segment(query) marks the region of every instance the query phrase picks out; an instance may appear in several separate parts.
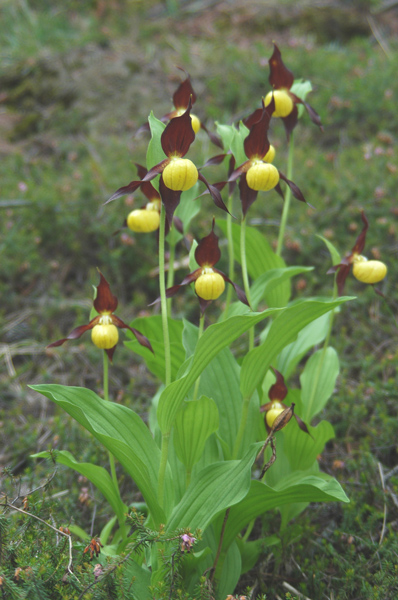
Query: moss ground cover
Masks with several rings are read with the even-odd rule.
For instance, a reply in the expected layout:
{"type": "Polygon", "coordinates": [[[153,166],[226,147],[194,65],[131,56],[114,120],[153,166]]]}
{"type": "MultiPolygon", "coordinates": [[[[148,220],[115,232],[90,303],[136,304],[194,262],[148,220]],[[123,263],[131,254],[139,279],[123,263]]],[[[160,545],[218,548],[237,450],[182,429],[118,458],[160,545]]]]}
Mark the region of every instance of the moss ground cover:
{"type": "MultiPolygon", "coordinates": [[[[55,354],[44,347],[79,322],[88,322],[90,283],[96,283],[96,267],[112,273],[121,306],[146,306],[157,294],[155,236],[134,237],[121,228],[130,208],[130,198],[106,207],[103,202],[121,182],[135,178],[134,161],[140,161],[148,139],[133,135],[153,107],[158,117],[172,108],[169,101],[178,77],[177,64],[188,71],[200,96],[199,114],[211,128],[215,119],[231,123],[247,115],[240,112],[268,91],[267,61],[273,40],[284,46],[284,58],[293,72],[309,74],[316,93],[309,97],[322,117],[325,132],[299,124],[295,135],[299,137],[294,178],[316,210],[293,204],[287,232],[287,257],[291,264],[315,265],[314,271],[294,280],[296,298],[306,293],[326,296],[331,284],[326,273],[331,261],[319,234],[331,241],[344,254],[358,234],[360,208],[364,208],[373,225],[367,237],[368,258],[384,258],[390,268],[383,299],[351,278],[347,290],[358,299],[337,315],[334,342],[343,366],[334,397],[324,415],[334,425],[336,436],[319,459],[322,469],[338,478],[352,501],[347,505],[311,505],[284,535],[278,549],[266,548],[260,565],[243,576],[237,590],[274,598],[300,593],[314,599],[394,598],[397,593],[397,555],[398,491],[396,439],[397,399],[396,260],[397,236],[396,181],[397,171],[397,49],[393,34],[398,15],[392,10],[388,23],[383,12],[376,15],[388,53],[366,24],[347,32],[348,16],[335,6],[332,20],[297,4],[284,3],[266,11],[257,3],[241,5],[214,3],[139,3],[67,3],[51,11],[46,2],[6,2],[1,11],[2,66],[0,72],[0,179],[0,235],[1,351],[0,398],[2,488],[11,498],[42,485],[52,471],[52,464],[30,460],[29,454],[52,447],[66,448],[82,460],[106,465],[108,455],[73,422],[26,388],[27,383],[59,382],[98,388],[102,366],[90,344],[76,344],[71,352],[55,354]]],[[[52,532],[20,514],[12,520],[0,520],[0,577],[19,563],[31,568],[4,591],[9,598],[79,598],[79,591],[62,586],[65,564],[57,569],[62,540],[55,546],[52,532]]],[[[75,523],[96,534],[110,516],[93,487],[60,466],[49,487],[30,496],[30,510],[48,522],[75,523]]],[[[121,346],[110,383],[114,397],[142,413],[149,410],[145,400],[155,392],[155,382],[142,364],[121,346]]],[[[265,226],[270,239],[276,237],[281,203],[276,194],[259,199],[248,224],[265,226]]],[[[109,576],[107,583],[87,592],[84,598],[128,597],[121,568],[109,576]]],[[[250,540],[263,533],[278,535],[278,518],[274,513],[254,525],[250,540]]],[[[93,567],[78,540],[75,546],[81,578],[90,585],[93,567]]],[[[377,4],[352,3],[350,17],[378,8],[377,4]]],[[[136,491],[120,470],[120,485],[124,494],[134,500],[136,491]]],[[[202,150],[192,148],[192,159],[201,164],[208,139],[202,134],[202,150]]],[[[275,123],[269,137],[283,139],[283,124],[275,123]]],[[[208,233],[200,219],[195,224],[197,237],[208,233]]],[[[175,296],[177,312],[186,301],[175,296]]],[[[217,167],[210,167],[212,175],[217,180],[217,167]]],[[[213,211],[210,199],[203,202],[213,211]]]]}

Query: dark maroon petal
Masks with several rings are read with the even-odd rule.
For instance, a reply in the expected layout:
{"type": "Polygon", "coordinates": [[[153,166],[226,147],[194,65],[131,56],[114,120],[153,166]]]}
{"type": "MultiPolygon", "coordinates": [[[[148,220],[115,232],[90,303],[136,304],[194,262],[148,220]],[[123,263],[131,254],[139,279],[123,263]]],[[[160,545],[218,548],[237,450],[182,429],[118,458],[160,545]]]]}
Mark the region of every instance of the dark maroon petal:
{"type": "Polygon", "coordinates": [[[260,109],[257,109],[247,117],[243,120],[244,125],[250,130],[254,124],[260,120],[262,116],[263,110],[263,108],[258,108],[260,109]]]}
{"type": "Polygon", "coordinates": [[[263,158],[268,152],[270,145],[267,135],[272,112],[274,111],[275,107],[274,98],[272,101],[267,107],[267,109],[263,106],[261,117],[258,121],[253,124],[248,135],[244,141],[244,148],[246,155],[249,159],[256,158],[263,158]]]}
{"type": "Polygon", "coordinates": [[[104,204],[107,204],[124,195],[133,193],[140,187],[141,183],[141,181],[135,181],[137,180],[130,182],[128,185],[120,187],[104,204]]]}
{"type": "Polygon", "coordinates": [[[298,424],[300,429],[304,432],[313,437],[308,429],[307,425],[302,420],[302,419],[295,414],[293,415],[296,420],[298,424]]]}
{"type": "Polygon", "coordinates": [[[216,155],[207,160],[205,164],[204,164],[202,168],[209,166],[217,165],[221,164],[228,154],[226,153],[222,154],[216,155]]]}
{"type": "Polygon", "coordinates": [[[301,191],[296,184],[287,178],[284,174],[279,171],[278,170],[281,179],[289,186],[291,190],[294,197],[300,201],[304,202],[305,203],[312,208],[315,208],[307,202],[304,197],[301,191]]]}
{"type": "Polygon", "coordinates": [[[369,226],[369,223],[364,211],[361,212],[361,217],[364,224],[363,228],[361,232],[357,238],[354,246],[352,249],[352,253],[354,253],[361,254],[363,251],[365,246],[366,236],[367,231],[369,226]]]}
{"type": "Polygon", "coordinates": [[[173,216],[176,209],[180,202],[181,195],[182,191],[176,191],[169,189],[164,183],[162,176],[159,183],[159,190],[162,201],[165,208],[167,222],[170,228],[173,221],[173,216]]]}
{"type": "Polygon", "coordinates": [[[190,112],[192,104],[190,100],[186,111],[180,116],[173,118],[168,124],[164,130],[161,137],[161,144],[163,150],[167,157],[176,156],[183,157],[188,151],[190,146],[196,137],[192,127],[192,121],[190,116],[190,112]]]}
{"type": "Polygon", "coordinates": [[[208,266],[212,267],[220,260],[221,254],[218,243],[218,236],[214,232],[214,226],[215,222],[213,218],[212,231],[208,235],[201,239],[195,251],[195,260],[201,267],[208,266]]]}
{"type": "Polygon", "coordinates": [[[276,89],[285,89],[289,90],[293,84],[294,80],[294,76],[292,72],[288,69],[287,69],[282,60],[281,54],[277,45],[274,42],[274,50],[272,55],[268,62],[269,62],[270,71],[269,80],[270,84],[276,89]]]}
{"type": "Polygon", "coordinates": [[[230,212],[228,210],[222,199],[221,194],[219,190],[216,186],[209,184],[205,177],[199,171],[198,176],[199,180],[203,182],[206,186],[209,191],[216,206],[221,209],[228,213],[230,212]]]}
{"type": "Polygon", "coordinates": [[[233,286],[240,301],[250,307],[250,306],[245,293],[242,288],[236,284],[221,271],[217,269],[214,269],[214,271],[221,275],[225,281],[229,283],[233,286]]]}
{"type": "Polygon", "coordinates": [[[101,317],[97,316],[88,324],[79,326],[72,330],[72,332],[65,338],[59,340],[48,345],[47,348],[56,347],[60,346],[67,341],[77,339],[81,337],[85,332],[93,328],[98,322],[101,317]]]}
{"type": "Polygon", "coordinates": [[[260,406],[260,413],[266,412],[272,408],[273,402],[268,402],[265,404],[260,406]]]}
{"type": "Polygon", "coordinates": [[[241,177],[239,182],[240,202],[241,200],[242,212],[244,219],[250,207],[255,201],[257,199],[258,191],[254,190],[248,186],[245,172],[241,177]]]}
{"type": "Polygon", "coordinates": [[[233,182],[237,180],[241,175],[247,172],[252,165],[252,161],[251,160],[247,160],[238,167],[229,175],[228,182],[233,182]]]}
{"type": "MultiPolygon", "coordinates": [[[[166,298],[170,298],[177,294],[180,288],[191,283],[197,279],[201,275],[202,269],[200,268],[187,275],[180,284],[177,284],[171,287],[166,289],[166,298]]],[[[148,306],[151,306],[161,301],[160,295],[156,300],[149,304],[148,306]]]]}
{"type": "Polygon", "coordinates": [[[202,316],[203,316],[208,306],[211,304],[212,300],[205,300],[199,296],[197,294],[198,301],[199,299],[200,308],[202,316]]]}
{"type": "Polygon", "coordinates": [[[140,164],[135,162],[134,165],[135,165],[137,169],[137,173],[140,179],[143,179],[146,175],[148,171],[146,167],[140,164]]]}
{"type": "Polygon", "coordinates": [[[290,92],[290,95],[296,104],[301,104],[304,106],[308,113],[313,123],[320,127],[321,131],[323,131],[323,128],[320,116],[318,114],[311,106],[311,105],[304,101],[294,94],[290,92]]]}
{"type": "Polygon", "coordinates": [[[294,105],[293,109],[290,114],[286,117],[283,117],[282,119],[285,129],[288,142],[290,140],[290,136],[296,126],[298,122],[298,110],[296,105],[294,105]]]}
{"type": "MultiPolygon", "coordinates": [[[[235,157],[231,154],[228,167],[228,178],[232,174],[235,168],[236,162],[235,157]]],[[[232,195],[236,186],[236,182],[232,181],[231,183],[230,181],[228,188],[228,192],[229,196],[233,196],[232,195]]]]}
{"type": "Polygon", "coordinates": [[[133,328],[128,325],[121,319],[115,315],[112,315],[112,320],[113,324],[122,329],[129,329],[133,334],[136,338],[140,345],[146,347],[153,352],[152,346],[147,338],[137,330],[133,328]]]}
{"type": "Polygon", "coordinates": [[[184,234],[183,224],[182,220],[178,217],[174,215],[173,218],[173,223],[179,233],[182,235],[184,234]]]}
{"type": "Polygon", "coordinates": [[[100,314],[106,312],[113,313],[116,309],[118,304],[118,300],[116,296],[112,294],[110,288],[109,284],[105,278],[99,270],[100,279],[100,283],[97,287],[97,295],[94,301],[94,307],[96,311],[100,314]]]}
{"type": "Polygon", "coordinates": [[[144,182],[150,181],[153,179],[163,171],[165,167],[169,164],[170,160],[167,158],[162,161],[153,167],[148,171],[143,179],[139,181],[132,181],[126,186],[120,188],[103,204],[107,204],[116,199],[126,194],[132,193],[138,189],[144,182]]]}
{"type": "Polygon", "coordinates": [[[201,122],[200,126],[207,134],[212,143],[222,149],[224,148],[221,138],[207,129],[207,127],[201,122]]]}
{"type": "Polygon", "coordinates": [[[113,361],[113,356],[116,348],[116,344],[114,347],[110,349],[106,349],[105,351],[107,355],[110,362],[112,363],[113,361]]]}
{"type": "Polygon", "coordinates": [[[332,270],[337,271],[336,282],[338,290],[338,295],[341,296],[343,295],[345,282],[350,270],[351,265],[349,264],[340,263],[340,264],[333,267],[329,269],[328,273],[332,272],[332,270]]]}
{"type": "Polygon", "coordinates": [[[192,105],[196,102],[196,95],[191,84],[190,77],[182,67],[177,67],[186,74],[186,79],[183,81],[181,83],[173,95],[173,104],[177,110],[182,108],[185,109],[189,106],[188,105],[191,97],[192,105]]]}
{"type": "Polygon", "coordinates": [[[271,401],[277,401],[282,402],[285,398],[288,392],[287,386],[285,384],[284,378],[282,374],[278,371],[272,367],[272,369],[276,377],[276,382],[271,386],[269,390],[268,395],[271,401]]]}
{"type": "Polygon", "coordinates": [[[274,189],[281,197],[284,201],[284,194],[279,182],[278,183],[274,189]]]}

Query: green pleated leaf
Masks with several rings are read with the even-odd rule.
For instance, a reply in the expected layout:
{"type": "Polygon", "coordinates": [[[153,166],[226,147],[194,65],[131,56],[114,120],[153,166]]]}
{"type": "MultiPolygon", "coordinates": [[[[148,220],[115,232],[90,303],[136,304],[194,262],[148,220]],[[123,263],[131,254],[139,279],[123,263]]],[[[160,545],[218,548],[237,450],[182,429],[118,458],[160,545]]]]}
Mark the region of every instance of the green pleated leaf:
{"type": "Polygon", "coordinates": [[[220,323],[214,324],[207,328],[199,341],[191,361],[189,371],[182,377],[165,388],[160,398],[157,415],[159,427],[163,433],[170,432],[177,413],[190,388],[212,359],[221,351],[253,326],[268,317],[277,315],[280,309],[269,309],[259,313],[252,313],[247,315],[232,317],[220,323]]]}
{"type": "MultiPolygon", "coordinates": [[[[304,101],[309,92],[313,90],[311,82],[307,80],[298,79],[294,81],[290,91],[304,101]]],[[[297,104],[298,112],[298,116],[300,119],[305,111],[303,104],[297,104]]]]}
{"type": "Polygon", "coordinates": [[[330,253],[332,260],[333,267],[334,266],[340,264],[341,260],[341,258],[340,254],[333,244],[328,240],[322,236],[321,235],[317,235],[317,237],[323,241],[327,247],[330,253]]]}
{"type": "MultiPolygon", "coordinates": [[[[146,158],[146,164],[148,171],[153,167],[162,161],[167,158],[162,148],[161,143],[161,136],[166,126],[166,124],[162,122],[154,116],[152,110],[148,118],[151,134],[151,139],[148,145],[147,153],[146,158]]],[[[152,180],[152,184],[154,185],[154,180],[152,180]]]]}
{"type": "Polygon", "coordinates": [[[172,531],[177,528],[189,527],[192,531],[198,528],[204,530],[220,512],[242,500],[246,495],[250,487],[251,467],[261,446],[261,442],[251,446],[241,460],[226,461],[207,466],[196,475],[192,480],[179,504],[175,507],[165,530],[172,531]]]}
{"type": "Polygon", "coordinates": [[[246,356],[243,362],[241,370],[241,392],[244,397],[250,397],[261,382],[269,368],[281,350],[288,344],[294,341],[299,331],[312,321],[350,299],[349,297],[343,297],[335,300],[325,299],[310,299],[299,301],[288,307],[276,317],[271,326],[264,343],[260,346],[250,351],[246,356]]]}
{"type": "Polygon", "coordinates": [[[285,347],[279,355],[276,362],[275,368],[279,371],[284,374],[285,379],[289,378],[296,366],[310,349],[324,340],[328,332],[331,315],[326,313],[309,324],[299,332],[296,340],[285,347]]]}
{"type": "MultiPolygon", "coordinates": [[[[160,458],[160,451],[146,426],[140,417],[129,408],[102,399],[92,391],[84,388],[48,384],[29,387],[53,401],[62,408],[106,447],[122,465],[136,483],[142,494],[148,506],[155,523],[158,525],[165,522],[165,515],[157,500],[157,480],[160,458]]],[[[167,489],[164,497],[172,499],[173,495],[171,481],[167,477],[166,481],[167,489]]]]}
{"type": "Polygon", "coordinates": [[[251,287],[250,293],[251,295],[251,303],[253,310],[256,310],[260,301],[274,290],[278,286],[286,281],[289,281],[291,277],[306,272],[312,271],[314,267],[289,267],[277,269],[272,269],[262,274],[256,279],[251,287]]]}
{"type": "Polygon", "coordinates": [[[123,574],[126,582],[125,589],[129,589],[129,596],[134,600],[153,600],[153,595],[150,590],[151,580],[151,572],[147,569],[143,568],[130,558],[125,564],[123,568],[123,574]]]}
{"type": "Polygon", "coordinates": [[[232,595],[240,578],[242,569],[242,561],[240,551],[235,541],[229,547],[223,562],[221,574],[218,574],[216,569],[217,589],[216,600],[225,600],[227,596],[232,595]]]}
{"type": "Polygon", "coordinates": [[[257,480],[252,480],[250,490],[243,500],[231,508],[225,531],[224,542],[226,548],[250,521],[270,510],[294,502],[326,502],[333,501],[350,502],[340,484],[335,479],[324,475],[320,476],[308,475],[304,477],[300,472],[288,478],[275,489],[257,480]]]}
{"type": "Polygon", "coordinates": [[[302,412],[301,416],[303,420],[310,422],[316,414],[317,414],[323,409],[334,390],[339,371],[339,361],[338,356],[334,348],[328,347],[329,348],[319,350],[313,354],[307,362],[305,368],[300,377],[301,389],[302,412]]]}
{"type": "Polygon", "coordinates": [[[127,507],[121,500],[117,489],[116,489],[111,477],[107,470],[102,467],[89,463],[79,463],[69,451],[60,451],[52,452],[44,451],[31,455],[34,458],[44,458],[48,459],[54,456],[57,463],[61,464],[73,469],[91,481],[96,488],[102,493],[110,505],[120,521],[124,521],[124,513],[127,512],[127,507]]]}
{"type": "MultiPolygon", "coordinates": [[[[282,257],[277,256],[273,251],[270,245],[263,234],[257,228],[246,226],[246,253],[248,273],[254,281],[272,269],[285,269],[286,265],[282,257]]],[[[265,293],[265,299],[269,307],[282,307],[286,306],[290,299],[291,291],[290,281],[287,277],[279,285],[271,289],[265,293]]],[[[240,246],[240,225],[232,224],[232,229],[234,252],[236,260],[240,263],[241,259],[240,246]]],[[[215,221],[225,235],[226,233],[226,221],[220,220],[215,221]]]]}
{"type": "Polygon", "coordinates": [[[216,126],[217,132],[221,139],[223,143],[223,148],[227,151],[230,149],[232,140],[235,134],[236,129],[234,125],[228,125],[220,124],[216,122],[216,126]]]}
{"type": "Polygon", "coordinates": [[[219,416],[216,403],[211,399],[203,395],[199,400],[187,402],[177,415],[175,423],[173,442],[175,450],[178,457],[185,466],[188,472],[191,472],[193,466],[200,458],[203,452],[207,440],[211,434],[218,430],[219,424],[219,416]]]}
{"type": "Polygon", "coordinates": [[[282,539],[276,535],[272,535],[264,538],[260,538],[252,541],[243,541],[240,537],[236,538],[237,545],[241,554],[242,565],[241,570],[241,576],[253,568],[257,562],[261,554],[264,554],[266,548],[273,546],[280,545],[282,539]]]}
{"type": "Polygon", "coordinates": [[[239,426],[242,409],[242,396],[239,387],[240,368],[229,348],[225,348],[214,358],[206,368],[201,376],[199,389],[200,393],[212,398],[216,402],[220,418],[220,423],[219,434],[226,443],[229,449],[228,454],[225,458],[230,458],[229,454],[233,448],[239,426]]]}
{"type": "Polygon", "coordinates": [[[249,133],[249,129],[241,122],[240,122],[238,131],[235,127],[234,133],[230,142],[230,148],[235,158],[236,163],[236,167],[240,166],[243,163],[248,160],[244,150],[244,140],[249,133]]]}
{"type": "MultiPolygon", "coordinates": [[[[126,347],[143,357],[149,370],[164,383],[165,381],[165,354],[163,338],[162,318],[159,314],[154,316],[138,318],[131,322],[130,326],[135,328],[148,338],[154,351],[153,353],[147,348],[140,345],[132,333],[127,330],[127,336],[132,340],[125,343],[126,347]]],[[[185,351],[182,342],[183,323],[175,319],[168,318],[170,342],[171,364],[171,372],[172,382],[176,379],[177,373],[181,365],[185,359],[185,351]]]]}

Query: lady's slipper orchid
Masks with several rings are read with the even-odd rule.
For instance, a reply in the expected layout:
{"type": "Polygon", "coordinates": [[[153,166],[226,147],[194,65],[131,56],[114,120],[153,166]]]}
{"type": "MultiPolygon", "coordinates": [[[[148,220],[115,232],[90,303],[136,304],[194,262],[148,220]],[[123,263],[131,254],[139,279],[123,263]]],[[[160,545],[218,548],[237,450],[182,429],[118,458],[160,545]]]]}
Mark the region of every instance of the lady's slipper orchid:
{"type": "Polygon", "coordinates": [[[87,330],[92,330],[92,341],[97,347],[106,351],[111,362],[119,337],[118,328],[129,329],[134,335],[139,343],[152,351],[152,347],[148,339],[137,330],[124,323],[120,318],[113,314],[118,305],[118,298],[111,293],[109,284],[100,271],[100,282],[97,288],[97,295],[93,303],[95,309],[99,314],[95,317],[87,324],[76,327],[67,337],[59,340],[48,345],[47,348],[60,346],[68,340],[79,339],[87,330]]]}
{"type": "Polygon", "coordinates": [[[195,282],[195,291],[199,299],[202,312],[204,312],[210,302],[217,299],[223,292],[225,288],[225,282],[230,283],[234,288],[240,301],[249,305],[244,291],[221,271],[215,268],[215,264],[219,261],[221,254],[218,243],[218,237],[214,232],[214,218],[213,220],[212,230],[209,235],[201,239],[195,251],[195,259],[200,267],[185,277],[182,282],[167,289],[166,294],[167,297],[172,297],[179,291],[181,287],[189,284],[195,282]]]}
{"type": "Polygon", "coordinates": [[[306,201],[300,189],[272,164],[268,160],[273,158],[274,153],[270,150],[271,146],[269,142],[267,134],[272,112],[275,105],[273,100],[266,108],[263,101],[263,106],[259,120],[252,124],[248,135],[244,141],[244,150],[248,160],[243,163],[233,171],[228,180],[229,182],[236,181],[240,176],[240,194],[242,205],[242,210],[244,218],[252,203],[256,200],[258,191],[267,191],[274,188],[284,198],[279,182],[281,178],[290,188],[294,197],[302,202],[306,201]]]}
{"type": "Polygon", "coordinates": [[[351,266],[353,267],[353,274],[355,278],[364,283],[371,284],[375,284],[383,280],[387,273],[387,267],[383,262],[376,260],[369,260],[361,254],[365,248],[366,234],[369,226],[369,222],[363,210],[361,216],[364,225],[362,231],[358,236],[352,250],[342,259],[341,263],[330,268],[327,273],[333,273],[337,271],[336,281],[339,297],[343,294],[345,282],[350,270],[351,266]]]}
{"type": "Polygon", "coordinates": [[[160,175],[159,192],[166,211],[167,221],[171,225],[174,212],[180,202],[181,192],[187,190],[194,186],[198,179],[204,183],[208,189],[216,206],[228,212],[217,187],[209,184],[205,178],[198,170],[191,160],[184,158],[195,138],[195,134],[192,126],[190,114],[192,103],[190,98],[187,110],[183,114],[172,119],[165,128],[161,136],[161,146],[167,157],[149,170],[141,180],[133,181],[117,190],[106,203],[110,202],[126,194],[132,193],[141,186],[160,175]]]}
{"type": "Polygon", "coordinates": [[[284,427],[290,420],[293,415],[301,430],[310,435],[310,433],[306,425],[294,412],[294,404],[292,404],[293,409],[289,412],[287,407],[283,402],[288,392],[288,390],[285,384],[283,375],[278,371],[272,367],[272,369],[276,377],[276,381],[270,388],[268,394],[270,401],[260,407],[260,412],[266,412],[264,421],[268,433],[278,431],[284,427]]]}
{"type": "Polygon", "coordinates": [[[274,42],[274,50],[269,62],[270,69],[269,82],[273,88],[273,92],[269,92],[265,99],[265,106],[269,105],[274,98],[275,106],[272,116],[282,118],[288,138],[297,124],[298,118],[298,111],[297,104],[302,104],[307,111],[312,121],[322,129],[321,119],[314,109],[306,102],[291,91],[294,81],[294,75],[284,64],[278,47],[274,42]]]}
{"type": "MultiPolygon", "coordinates": [[[[147,204],[139,209],[135,209],[129,213],[125,223],[129,229],[135,232],[144,233],[152,232],[159,229],[160,219],[161,198],[159,193],[150,182],[146,182],[141,186],[141,190],[148,200],[147,204]]],[[[147,173],[147,169],[143,166],[135,162],[137,168],[138,176],[142,179],[147,173]]]]}
{"type": "MultiPolygon", "coordinates": [[[[182,81],[173,95],[172,101],[173,99],[174,110],[164,115],[161,119],[163,121],[170,120],[183,114],[186,110],[189,104],[191,98],[192,106],[195,104],[197,97],[192,86],[189,74],[185,70],[180,67],[177,67],[185,74],[186,78],[182,81]]],[[[219,137],[209,131],[200,119],[195,115],[191,113],[191,119],[192,127],[196,135],[201,128],[206,132],[212,142],[216,145],[222,148],[222,143],[219,137]]],[[[146,125],[141,127],[139,131],[150,128],[146,125]]]]}

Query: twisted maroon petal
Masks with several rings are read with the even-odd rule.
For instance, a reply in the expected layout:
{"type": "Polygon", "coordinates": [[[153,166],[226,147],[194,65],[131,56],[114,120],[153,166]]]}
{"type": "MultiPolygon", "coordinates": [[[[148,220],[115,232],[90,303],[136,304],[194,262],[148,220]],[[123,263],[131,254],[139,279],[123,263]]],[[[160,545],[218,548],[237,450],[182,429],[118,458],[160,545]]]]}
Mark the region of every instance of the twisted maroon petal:
{"type": "Polygon", "coordinates": [[[268,152],[270,145],[267,135],[271,116],[275,109],[274,97],[271,102],[266,108],[263,103],[261,118],[253,124],[248,135],[244,141],[244,148],[246,156],[250,159],[255,158],[263,158],[268,152]]]}
{"type": "Polygon", "coordinates": [[[113,324],[119,328],[123,329],[127,329],[131,331],[136,338],[140,345],[146,347],[153,352],[152,346],[147,338],[137,330],[133,328],[128,325],[121,319],[115,315],[112,315],[112,320],[113,324]]]}
{"type": "Polygon", "coordinates": [[[192,86],[189,74],[182,68],[178,67],[186,75],[186,79],[183,81],[181,83],[173,95],[173,104],[176,109],[186,109],[188,106],[191,97],[192,102],[192,106],[194,104],[197,98],[192,86]]]}
{"type": "Polygon", "coordinates": [[[110,288],[109,284],[105,278],[99,270],[98,270],[100,277],[100,282],[97,288],[97,295],[95,299],[93,304],[95,309],[98,313],[102,313],[106,312],[113,313],[116,309],[118,305],[118,300],[116,296],[112,294],[110,288]]]}
{"type": "Polygon", "coordinates": [[[269,62],[270,71],[269,80],[270,84],[276,89],[285,89],[289,90],[292,86],[294,81],[294,76],[292,72],[285,66],[282,60],[281,53],[277,45],[274,42],[274,50],[272,55],[268,62],[269,62]]]}
{"type": "Polygon", "coordinates": [[[206,186],[209,191],[212,198],[216,206],[221,209],[228,213],[230,213],[229,212],[225,204],[222,199],[221,194],[218,188],[214,185],[209,184],[209,183],[200,171],[198,175],[199,180],[203,182],[206,186]]]}
{"type": "Polygon", "coordinates": [[[282,402],[285,398],[288,392],[287,386],[285,384],[284,378],[282,374],[274,368],[272,366],[272,369],[276,377],[276,382],[271,386],[269,390],[268,395],[271,401],[277,401],[282,402]]]}
{"type": "Polygon", "coordinates": [[[300,201],[305,203],[312,208],[315,208],[311,205],[305,200],[304,196],[298,186],[293,182],[287,178],[284,174],[279,171],[278,170],[280,178],[281,178],[290,188],[294,197],[300,201]]]}
{"type": "Polygon", "coordinates": [[[255,201],[257,199],[258,191],[254,190],[248,186],[246,173],[243,173],[239,181],[239,185],[240,199],[242,208],[242,212],[244,219],[248,211],[251,206],[255,201]]]}
{"type": "Polygon", "coordinates": [[[99,315],[92,319],[89,324],[79,326],[72,330],[70,334],[65,338],[59,340],[48,345],[47,348],[56,347],[60,346],[67,341],[77,339],[81,337],[85,332],[91,329],[99,322],[100,317],[99,315]]]}
{"type": "Polygon", "coordinates": [[[167,223],[169,228],[171,227],[173,220],[174,213],[176,209],[180,202],[181,195],[182,191],[176,191],[172,190],[165,185],[162,177],[160,178],[159,187],[160,194],[164,207],[165,207],[167,223]]]}
{"type": "Polygon", "coordinates": [[[192,102],[190,98],[187,109],[181,116],[171,119],[161,135],[161,144],[163,150],[167,157],[176,156],[183,157],[188,151],[190,146],[196,137],[192,127],[192,121],[190,115],[190,111],[192,106],[192,102]]]}
{"type": "Polygon", "coordinates": [[[195,259],[197,263],[201,266],[208,266],[212,267],[220,260],[221,254],[218,243],[218,236],[214,232],[214,226],[215,222],[213,217],[212,230],[208,235],[201,239],[195,251],[195,259]]]}
{"type": "Polygon", "coordinates": [[[239,286],[236,284],[221,271],[217,269],[214,269],[214,271],[221,275],[225,281],[231,284],[234,288],[239,300],[243,303],[250,307],[250,306],[245,293],[243,289],[239,286]]]}
{"type": "Polygon", "coordinates": [[[366,235],[369,225],[369,223],[364,211],[362,209],[361,216],[362,220],[364,224],[363,228],[361,232],[357,238],[354,246],[352,249],[352,253],[355,253],[360,254],[363,252],[365,245],[366,239],[366,235]]]}

